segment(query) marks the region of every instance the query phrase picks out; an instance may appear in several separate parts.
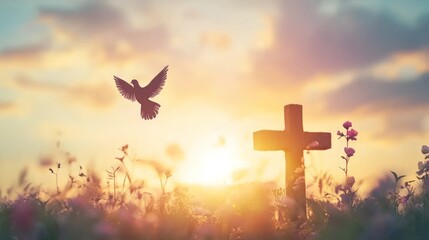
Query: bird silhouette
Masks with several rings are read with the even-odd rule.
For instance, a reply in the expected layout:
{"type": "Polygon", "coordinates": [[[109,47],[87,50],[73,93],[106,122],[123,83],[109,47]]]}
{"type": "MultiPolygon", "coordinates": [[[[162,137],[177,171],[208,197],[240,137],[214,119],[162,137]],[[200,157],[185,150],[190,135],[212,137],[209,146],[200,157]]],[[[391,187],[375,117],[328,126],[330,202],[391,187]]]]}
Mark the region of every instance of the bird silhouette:
{"type": "Polygon", "coordinates": [[[142,88],[138,81],[134,79],[131,81],[131,85],[122,79],[116,76],[114,78],[117,87],[122,96],[129,100],[133,101],[137,100],[141,105],[141,109],[140,114],[143,119],[148,120],[155,118],[158,112],[161,105],[148,99],[154,97],[159,94],[165,84],[165,81],[167,77],[168,66],[165,66],[151,81],[148,85],[142,88]]]}

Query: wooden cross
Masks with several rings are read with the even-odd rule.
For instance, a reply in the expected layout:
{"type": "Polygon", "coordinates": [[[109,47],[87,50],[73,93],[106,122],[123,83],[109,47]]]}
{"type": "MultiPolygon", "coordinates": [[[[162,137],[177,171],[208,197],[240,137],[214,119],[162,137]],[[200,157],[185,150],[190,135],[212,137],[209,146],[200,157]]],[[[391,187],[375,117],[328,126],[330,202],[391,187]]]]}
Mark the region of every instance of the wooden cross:
{"type": "Polygon", "coordinates": [[[331,148],[331,133],[321,132],[303,132],[302,109],[302,105],[292,104],[284,106],[285,131],[262,130],[253,133],[254,145],[254,150],[269,151],[281,150],[285,152],[286,162],[286,195],[292,198],[295,202],[297,206],[296,210],[296,214],[306,217],[306,198],[305,175],[305,171],[295,172],[296,169],[302,167],[303,163],[303,150],[325,150],[331,148]],[[300,188],[293,188],[295,181],[301,176],[300,188]]]}

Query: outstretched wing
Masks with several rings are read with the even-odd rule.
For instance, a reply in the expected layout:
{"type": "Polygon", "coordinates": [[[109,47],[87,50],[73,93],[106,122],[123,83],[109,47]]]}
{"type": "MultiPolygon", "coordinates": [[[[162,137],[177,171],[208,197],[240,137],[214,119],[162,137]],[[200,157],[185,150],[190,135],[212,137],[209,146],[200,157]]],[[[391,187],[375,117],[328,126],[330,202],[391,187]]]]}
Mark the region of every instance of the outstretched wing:
{"type": "Polygon", "coordinates": [[[167,65],[156,75],[148,85],[144,87],[144,90],[148,92],[150,94],[149,98],[155,97],[162,89],[165,83],[165,81],[167,77],[168,65],[167,65]]]}
{"type": "Polygon", "coordinates": [[[115,76],[114,75],[114,79],[117,87],[122,96],[123,96],[127,99],[132,100],[130,101],[135,101],[136,99],[133,86],[128,83],[120,78],[115,76]]]}

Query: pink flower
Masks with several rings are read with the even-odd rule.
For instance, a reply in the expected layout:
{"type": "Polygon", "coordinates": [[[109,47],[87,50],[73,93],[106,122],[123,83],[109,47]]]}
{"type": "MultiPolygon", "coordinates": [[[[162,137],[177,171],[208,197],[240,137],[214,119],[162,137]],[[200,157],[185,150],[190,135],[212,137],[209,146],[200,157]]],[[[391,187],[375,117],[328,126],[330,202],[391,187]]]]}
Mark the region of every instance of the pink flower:
{"type": "Polygon", "coordinates": [[[344,150],[344,151],[348,157],[350,157],[354,155],[355,151],[353,148],[349,148],[345,147],[344,150]]]}
{"type": "Polygon", "coordinates": [[[343,123],[343,127],[348,130],[351,126],[352,128],[352,123],[349,121],[347,121],[343,123]]]}
{"type": "Polygon", "coordinates": [[[355,181],[355,178],[352,176],[348,177],[347,176],[346,183],[347,187],[350,188],[354,185],[355,181]]]}
{"type": "Polygon", "coordinates": [[[356,137],[358,134],[358,132],[356,130],[352,129],[350,130],[348,130],[347,133],[347,138],[351,140],[357,140],[356,137]]]}

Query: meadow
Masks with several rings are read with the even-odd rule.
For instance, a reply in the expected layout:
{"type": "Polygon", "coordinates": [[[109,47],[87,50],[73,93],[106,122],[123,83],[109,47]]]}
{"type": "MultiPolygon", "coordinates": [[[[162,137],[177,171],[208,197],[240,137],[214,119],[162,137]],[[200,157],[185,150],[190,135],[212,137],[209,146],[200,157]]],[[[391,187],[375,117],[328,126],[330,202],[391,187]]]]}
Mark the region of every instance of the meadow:
{"type": "Polygon", "coordinates": [[[356,151],[352,145],[357,140],[358,132],[352,128],[352,123],[347,121],[337,133],[338,140],[345,143],[343,155],[344,165],[339,167],[344,174],[344,182],[335,183],[329,172],[322,174],[303,186],[295,181],[294,187],[304,187],[315,186],[317,190],[307,194],[307,217],[291,218],[289,213],[294,209],[296,203],[286,195],[284,188],[268,183],[247,183],[218,187],[181,185],[168,192],[167,187],[175,172],[158,168],[159,182],[159,191],[153,192],[146,188],[144,181],[132,178],[128,172],[125,159],[130,158],[127,145],[120,147],[123,157],[117,158],[114,166],[100,174],[84,168],[71,157],[67,160],[46,164],[46,173],[52,175],[52,180],[56,187],[56,191],[48,191],[40,186],[35,186],[27,178],[27,169],[23,170],[19,175],[15,186],[0,192],[0,240],[30,239],[110,239],[114,240],[139,239],[429,239],[429,147],[422,145],[422,159],[410,160],[410,164],[416,164],[416,176],[405,176],[396,171],[391,171],[381,176],[377,184],[367,196],[360,196],[358,179],[350,175],[348,164],[353,158],[356,151]],[[75,174],[67,176],[62,170],[67,167],[75,170],[75,174]],[[58,183],[59,178],[68,178],[67,184],[61,187],[58,183]],[[19,194],[13,197],[14,192],[19,194]]]}

